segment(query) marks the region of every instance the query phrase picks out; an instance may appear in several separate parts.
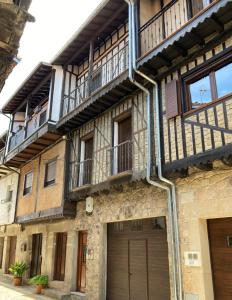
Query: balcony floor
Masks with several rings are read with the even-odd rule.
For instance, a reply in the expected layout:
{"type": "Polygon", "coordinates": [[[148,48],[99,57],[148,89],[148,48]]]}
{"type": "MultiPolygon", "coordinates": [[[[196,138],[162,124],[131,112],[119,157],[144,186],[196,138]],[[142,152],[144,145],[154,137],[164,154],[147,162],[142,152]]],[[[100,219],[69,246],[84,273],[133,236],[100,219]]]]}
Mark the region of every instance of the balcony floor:
{"type": "Polygon", "coordinates": [[[18,167],[30,160],[46,148],[54,143],[59,139],[61,138],[61,134],[56,131],[55,125],[47,123],[45,123],[40,129],[35,132],[28,138],[7,154],[5,158],[5,165],[7,166],[14,167],[18,167]]]}

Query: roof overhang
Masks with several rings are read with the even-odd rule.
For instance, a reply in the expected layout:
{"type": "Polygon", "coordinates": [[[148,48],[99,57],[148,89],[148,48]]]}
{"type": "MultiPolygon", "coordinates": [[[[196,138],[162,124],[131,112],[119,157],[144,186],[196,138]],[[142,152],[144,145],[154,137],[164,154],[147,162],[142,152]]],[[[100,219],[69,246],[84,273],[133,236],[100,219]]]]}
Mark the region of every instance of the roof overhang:
{"type": "Polygon", "coordinates": [[[89,47],[91,39],[95,42],[95,47],[98,46],[122,24],[128,19],[128,6],[124,0],[104,0],[97,8],[94,12],[72,37],[55,57],[52,61],[52,64],[58,65],[79,64],[83,59],[88,58],[89,54],[89,47]]]}
{"type": "Polygon", "coordinates": [[[167,73],[178,66],[178,61],[180,66],[183,62],[183,56],[187,59],[192,59],[195,54],[199,56],[200,51],[206,49],[208,45],[212,44],[213,40],[217,42],[223,36],[230,32],[232,27],[232,0],[221,0],[211,4],[205,11],[193,18],[174,34],[165,40],[155,48],[138,60],[138,68],[143,68],[155,78],[161,78],[162,76],[166,76],[164,69],[166,66],[167,73]],[[215,35],[212,39],[208,37],[215,35]],[[162,69],[162,72],[158,72],[162,69]]]}
{"type": "Polygon", "coordinates": [[[44,95],[45,95],[49,92],[51,75],[52,71],[52,65],[42,62],[41,62],[30,74],[20,86],[14,94],[2,108],[2,112],[6,114],[11,114],[15,112],[19,106],[23,104],[28,98],[30,98],[32,107],[37,105],[38,101],[43,100],[44,95]]]}

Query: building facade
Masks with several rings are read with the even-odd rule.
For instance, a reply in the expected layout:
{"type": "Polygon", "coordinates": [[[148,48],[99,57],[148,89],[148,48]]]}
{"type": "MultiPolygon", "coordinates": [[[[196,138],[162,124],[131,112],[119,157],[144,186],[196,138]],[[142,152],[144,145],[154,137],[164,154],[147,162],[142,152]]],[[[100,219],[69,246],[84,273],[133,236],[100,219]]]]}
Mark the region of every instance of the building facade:
{"type": "MultiPolygon", "coordinates": [[[[227,0],[216,1],[147,1],[143,0],[127,3],[123,0],[109,1],[103,3],[58,54],[49,65],[42,63],[33,72],[3,109],[5,113],[11,114],[12,118],[4,161],[6,166],[19,168],[20,172],[15,220],[17,228],[16,258],[30,263],[29,277],[41,273],[49,275],[50,285],[71,294],[72,299],[110,300],[133,299],[223,300],[231,298],[232,220],[230,204],[231,182],[231,121],[232,89],[230,79],[232,71],[232,2],[227,0]]],[[[11,236],[11,227],[7,227],[6,232],[11,236]]]]}

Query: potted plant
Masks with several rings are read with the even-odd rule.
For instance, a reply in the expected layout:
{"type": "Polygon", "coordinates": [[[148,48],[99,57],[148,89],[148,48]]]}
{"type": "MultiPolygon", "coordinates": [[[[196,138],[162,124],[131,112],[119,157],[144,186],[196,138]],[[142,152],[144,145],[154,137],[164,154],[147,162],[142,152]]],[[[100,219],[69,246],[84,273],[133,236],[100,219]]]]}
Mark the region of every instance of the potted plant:
{"type": "Polygon", "coordinates": [[[13,281],[15,286],[21,286],[22,284],[22,278],[24,274],[28,269],[28,265],[26,263],[22,262],[16,262],[10,266],[9,271],[14,276],[14,280],[13,281]]]}
{"type": "Polygon", "coordinates": [[[36,294],[41,294],[43,288],[44,289],[48,284],[48,276],[46,275],[38,275],[30,279],[30,283],[35,285],[36,287],[36,294]]]}

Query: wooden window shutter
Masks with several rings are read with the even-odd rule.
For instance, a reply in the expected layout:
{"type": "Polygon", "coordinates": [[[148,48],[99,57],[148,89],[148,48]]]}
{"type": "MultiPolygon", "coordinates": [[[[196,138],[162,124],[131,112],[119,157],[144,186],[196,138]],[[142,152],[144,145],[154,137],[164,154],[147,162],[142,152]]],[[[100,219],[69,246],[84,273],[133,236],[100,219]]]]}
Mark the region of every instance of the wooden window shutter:
{"type": "Polygon", "coordinates": [[[166,84],[166,115],[167,119],[170,119],[179,115],[179,98],[178,81],[176,80],[172,80],[172,81],[166,84]]]}

